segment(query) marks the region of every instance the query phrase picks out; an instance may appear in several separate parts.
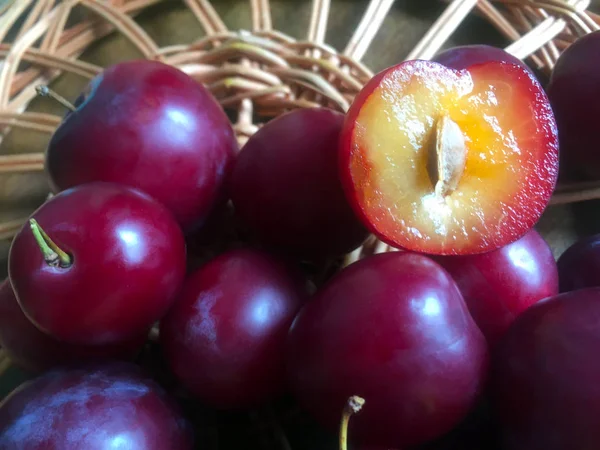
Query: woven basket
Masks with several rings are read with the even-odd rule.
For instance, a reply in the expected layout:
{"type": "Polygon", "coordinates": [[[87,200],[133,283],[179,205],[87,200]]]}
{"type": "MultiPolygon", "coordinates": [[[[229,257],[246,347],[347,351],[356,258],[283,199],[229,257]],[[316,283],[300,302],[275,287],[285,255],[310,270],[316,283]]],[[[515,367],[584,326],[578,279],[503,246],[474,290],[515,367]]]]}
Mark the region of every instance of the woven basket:
{"type": "MultiPolygon", "coordinates": [[[[133,18],[160,0],[4,0],[0,0],[0,239],[4,262],[10,240],[19,229],[30,212],[39,205],[39,196],[32,202],[30,193],[47,190],[43,169],[45,143],[61,120],[60,110],[36,99],[36,85],[53,83],[56,89],[83,85],[103,68],[78,58],[100,39],[112,33],[121,33],[145,58],[158,60],[177,66],[210,89],[229,114],[241,146],[267,120],[290,109],[320,105],[343,111],[374,73],[361,62],[393,4],[393,0],[371,0],[345,48],[339,51],[324,43],[330,7],[330,0],[313,0],[308,31],[305,39],[299,40],[273,29],[269,0],[250,0],[252,30],[229,30],[208,0],[183,0],[206,35],[192,44],[160,47],[133,18]],[[12,145],[17,138],[24,144],[12,145]]],[[[484,16],[498,31],[512,42],[506,51],[526,60],[537,72],[549,74],[561,52],[582,35],[600,29],[600,17],[589,10],[590,0],[448,0],[444,11],[408,55],[399,55],[398,59],[429,59],[437,53],[469,13],[484,16]]],[[[557,187],[552,204],[566,204],[600,197],[600,186],[597,182],[557,187]]],[[[362,247],[346,257],[345,265],[367,254],[394,250],[370,237],[362,247]]],[[[0,348],[0,375],[11,363],[0,348]]]]}

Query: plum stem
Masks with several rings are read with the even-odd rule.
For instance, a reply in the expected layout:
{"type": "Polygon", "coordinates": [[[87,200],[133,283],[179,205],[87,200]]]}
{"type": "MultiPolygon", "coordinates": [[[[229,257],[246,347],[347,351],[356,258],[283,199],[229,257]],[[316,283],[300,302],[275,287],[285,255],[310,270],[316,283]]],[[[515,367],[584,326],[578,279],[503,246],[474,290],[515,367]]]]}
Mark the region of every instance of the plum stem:
{"type": "Polygon", "coordinates": [[[430,161],[429,170],[430,176],[435,187],[435,193],[438,197],[443,198],[449,195],[456,189],[465,169],[466,157],[466,146],[464,136],[459,126],[451,118],[444,114],[436,123],[436,131],[435,146],[430,153],[430,161]]]}
{"type": "Polygon", "coordinates": [[[339,450],[348,450],[348,428],[350,417],[360,411],[365,403],[365,400],[361,397],[355,395],[348,399],[343,411],[340,428],[339,437],[339,450]]]}
{"type": "Polygon", "coordinates": [[[37,85],[36,88],[36,92],[39,96],[52,98],[54,100],[58,102],[63,106],[73,112],[76,111],[76,107],[70,102],[62,96],[51,89],[45,85],[37,85]]]}
{"type": "Polygon", "coordinates": [[[45,262],[52,267],[56,267],[67,268],[72,264],[72,260],[70,256],[56,245],[44,231],[40,226],[35,219],[30,219],[29,222],[32,233],[43,255],[45,262]]]}

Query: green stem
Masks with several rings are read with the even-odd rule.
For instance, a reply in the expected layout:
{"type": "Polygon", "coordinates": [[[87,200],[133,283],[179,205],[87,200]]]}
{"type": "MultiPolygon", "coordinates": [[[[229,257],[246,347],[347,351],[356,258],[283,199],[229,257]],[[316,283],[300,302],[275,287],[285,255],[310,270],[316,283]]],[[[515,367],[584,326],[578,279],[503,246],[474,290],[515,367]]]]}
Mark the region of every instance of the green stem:
{"type": "Polygon", "coordinates": [[[358,396],[353,396],[348,399],[345,407],[343,412],[342,417],[340,428],[339,439],[339,450],[348,450],[348,428],[350,417],[354,414],[358,413],[361,409],[365,402],[365,400],[358,396]]]}
{"type": "Polygon", "coordinates": [[[72,264],[72,260],[70,256],[56,245],[44,231],[34,218],[29,220],[31,230],[47,264],[56,267],[68,268],[72,264]]]}

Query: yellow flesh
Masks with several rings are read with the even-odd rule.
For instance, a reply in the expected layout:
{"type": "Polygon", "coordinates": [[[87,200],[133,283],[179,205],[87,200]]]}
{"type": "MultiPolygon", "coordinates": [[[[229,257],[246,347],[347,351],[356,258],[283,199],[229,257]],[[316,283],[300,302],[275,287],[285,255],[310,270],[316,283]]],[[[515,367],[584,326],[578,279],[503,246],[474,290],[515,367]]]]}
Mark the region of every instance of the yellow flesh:
{"type": "MultiPolygon", "coordinates": [[[[517,142],[518,130],[522,125],[512,105],[513,93],[509,84],[494,80],[493,87],[488,83],[475,86],[469,75],[458,75],[422,73],[417,70],[411,74],[395,73],[387,75],[363,105],[357,119],[354,138],[371,168],[362,185],[362,202],[366,210],[384,207],[386,213],[375,214],[375,220],[381,220],[380,225],[389,228],[389,221],[394,220],[398,234],[407,233],[422,241],[426,251],[430,240],[433,245],[457,249],[468,246],[474,234],[485,233],[491,222],[496,229],[511,214],[510,201],[520,189],[519,173],[523,168],[521,147],[527,143],[521,139],[517,142]],[[435,144],[435,121],[443,115],[447,115],[458,124],[465,136],[467,155],[465,170],[456,190],[443,200],[434,195],[434,186],[427,171],[428,150],[435,144]]],[[[356,167],[353,173],[359,174],[360,168],[356,167]]]]}

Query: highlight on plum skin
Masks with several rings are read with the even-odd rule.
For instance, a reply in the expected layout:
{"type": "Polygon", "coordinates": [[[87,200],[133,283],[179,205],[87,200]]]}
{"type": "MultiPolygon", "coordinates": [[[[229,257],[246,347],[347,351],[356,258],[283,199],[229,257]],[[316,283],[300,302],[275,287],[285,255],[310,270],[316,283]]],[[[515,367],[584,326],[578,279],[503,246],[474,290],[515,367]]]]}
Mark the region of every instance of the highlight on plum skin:
{"type": "Polygon", "coordinates": [[[558,141],[555,120],[543,89],[530,72],[516,65],[494,61],[457,71],[429,61],[407,61],[385,70],[370,80],[355,99],[346,117],[341,143],[340,171],[347,198],[363,222],[377,237],[395,247],[432,254],[473,254],[491,251],[520,238],[536,223],[549,202],[558,175],[558,141]]]}
{"type": "Polygon", "coordinates": [[[192,450],[194,442],[193,431],[177,405],[156,382],[152,380],[136,365],[124,363],[99,363],[49,371],[16,389],[0,405],[0,450],[45,448],[71,450],[119,448],[153,450],[175,449],[180,450],[192,450]]]}

